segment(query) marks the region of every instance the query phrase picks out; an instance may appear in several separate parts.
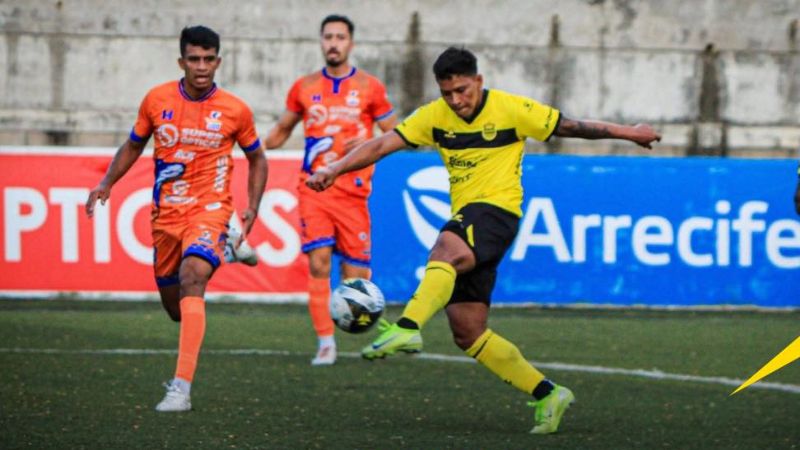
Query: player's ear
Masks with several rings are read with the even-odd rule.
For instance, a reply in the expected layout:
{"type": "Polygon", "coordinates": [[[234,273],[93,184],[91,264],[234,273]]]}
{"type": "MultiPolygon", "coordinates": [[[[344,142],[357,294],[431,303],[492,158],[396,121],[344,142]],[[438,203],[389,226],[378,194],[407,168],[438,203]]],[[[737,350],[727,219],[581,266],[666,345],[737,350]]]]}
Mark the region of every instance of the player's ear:
{"type": "Polygon", "coordinates": [[[181,70],[186,70],[185,63],[183,57],[181,57],[177,59],[177,62],[181,70]]]}
{"type": "Polygon", "coordinates": [[[475,79],[478,85],[478,89],[482,89],[483,83],[483,79],[482,74],[476,74],[475,79]]]}

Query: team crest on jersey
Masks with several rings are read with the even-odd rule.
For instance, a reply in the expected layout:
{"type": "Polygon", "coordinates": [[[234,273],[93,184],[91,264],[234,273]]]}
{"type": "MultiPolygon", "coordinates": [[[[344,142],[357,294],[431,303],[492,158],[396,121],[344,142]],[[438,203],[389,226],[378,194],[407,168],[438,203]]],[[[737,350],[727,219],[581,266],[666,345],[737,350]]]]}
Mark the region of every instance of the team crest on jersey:
{"type": "Polygon", "coordinates": [[[488,123],[484,125],[481,135],[482,134],[484,140],[488,141],[492,141],[497,135],[496,125],[492,123],[488,123]]]}
{"type": "Polygon", "coordinates": [[[218,111],[211,111],[210,116],[205,119],[206,125],[206,129],[210,131],[221,131],[222,123],[220,119],[222,117],[222,113],[218,111]]]}
{"type": "Polygon", "coordinates": [[[162,110],[162,119],[165,120],[171,120],[173,119],[174,111],[172,110],[168,110],[164,109],[166,110],[162,110]]]}
{"type": "Polygon", "coordinates": [[[353,107],[358,106],[360,102],[360,100],[358,96],[360,91],[356,90],[351,90],[348,95],[346,99],[346,104],[353,107]]]}

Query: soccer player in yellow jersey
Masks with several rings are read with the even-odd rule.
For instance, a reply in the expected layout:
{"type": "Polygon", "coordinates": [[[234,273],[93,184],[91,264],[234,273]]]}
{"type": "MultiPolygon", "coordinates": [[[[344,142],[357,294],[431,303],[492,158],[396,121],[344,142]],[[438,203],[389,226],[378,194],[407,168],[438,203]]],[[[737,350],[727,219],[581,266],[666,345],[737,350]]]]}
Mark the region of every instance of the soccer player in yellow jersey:
{"type": "Polygon", "coordinates": [[[319,170],[307,180],[307,185],[316,190],[325,190],[342,174],[370,165],[385,156],[407,146],[434,146],[439,152],[449,173],[453,218],[444,225],[431,251],[424,276],[399,320],[393,324],[383,323],[381,335],[362,350],[362,357],[372,360],[399,352],[414,353],[422,350],[421,329],[438,310],[445,309],[456,345],[506,382],[534,397],[534,434],[555,433],[565,410],[575,398],[571,390],[550,381],[526,360],[516,346],[487,327],[489,305],[499,263],[515,237],[522,212],[521,162],[526,137],[544,141],[553,136],[598,139],[606,138],[627,140],[647,148],[661,137],[648,125],[627,126],[604,122],[569,119],[553,108],[528,98],[484,87],[475,56],[469,50],[450,47],[439,56],[432,66],[442,97],[419,108],[391,132],[367,141],[341,159],[319,170]]]}

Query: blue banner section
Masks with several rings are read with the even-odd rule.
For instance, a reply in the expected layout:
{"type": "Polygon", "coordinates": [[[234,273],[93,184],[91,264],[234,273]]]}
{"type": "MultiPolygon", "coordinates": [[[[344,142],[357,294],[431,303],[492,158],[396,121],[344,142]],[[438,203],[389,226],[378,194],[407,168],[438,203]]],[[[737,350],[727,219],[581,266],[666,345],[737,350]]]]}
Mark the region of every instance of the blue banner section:
{"type": "MultiPolygon", "coordinates": [[[[493,296],[493,304],[539,303],[667,306],[754,305],[765,307],[800,307],[800,222],[793,209],[792,199],[796,183],[796,162],[787,160],[753,160],[706,158],[586,157],[528,155],[523,159],[524,213],[517,238],[502,262],[493,296]]],[[[378,163],[370,206],[373,220],[373,278],[389,300],[406,302],[415,289],[438,231],[450,216],[447,174],[437,153],[401,152],[378,163]]]]}

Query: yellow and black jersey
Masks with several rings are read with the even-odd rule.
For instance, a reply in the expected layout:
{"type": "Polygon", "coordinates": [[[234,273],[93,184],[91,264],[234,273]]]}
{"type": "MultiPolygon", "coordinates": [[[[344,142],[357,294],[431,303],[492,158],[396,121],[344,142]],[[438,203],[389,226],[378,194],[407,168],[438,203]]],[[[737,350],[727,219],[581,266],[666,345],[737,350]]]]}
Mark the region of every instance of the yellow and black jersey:
{"type": "Polygon", "coordinates": [[[523,196],[521,182],[521,164],[525,139],[529,137],[541,141],[547,140],[556,128],[560,115],[558,110],[525,97],[493,89],[483,91],[482,101],[469,121],[461,118],[440,98],[419,108],[394,129],[411,146],[433,146],[438,150],[449,173],[451,204],[453,214],[469,203],[480,202],[492,204],[522,217],[521,203],[523,196]]]}

